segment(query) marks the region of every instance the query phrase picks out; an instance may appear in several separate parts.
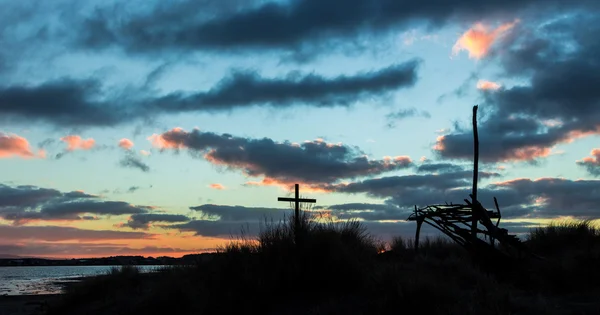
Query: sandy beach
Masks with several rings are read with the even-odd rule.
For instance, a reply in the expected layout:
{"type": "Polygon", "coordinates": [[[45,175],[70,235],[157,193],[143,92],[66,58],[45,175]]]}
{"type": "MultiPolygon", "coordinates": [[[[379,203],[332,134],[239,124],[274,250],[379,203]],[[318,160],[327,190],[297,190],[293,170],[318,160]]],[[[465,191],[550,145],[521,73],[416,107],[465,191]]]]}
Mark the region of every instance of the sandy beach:
{"type": "Polygon", "coordinates": [[[60,296],[60,294],[53,294],[51,295],[29,295],[7,296],[0,296],[0,315],[34,315],[43,314],[48,304],[55,302],[60,296]]]}

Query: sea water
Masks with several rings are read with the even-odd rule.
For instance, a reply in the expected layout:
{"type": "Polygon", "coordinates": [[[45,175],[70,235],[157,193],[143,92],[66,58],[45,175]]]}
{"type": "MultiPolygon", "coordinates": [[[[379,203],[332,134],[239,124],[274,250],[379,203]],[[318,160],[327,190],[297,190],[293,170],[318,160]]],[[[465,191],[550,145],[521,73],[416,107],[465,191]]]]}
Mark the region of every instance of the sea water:
{"type": "MultiPolygon", "coordinates": [[[[74,281],[81,277],[91,276],[105,274],[109,272],[113,266],[23,266],[21,267],[0,267],[0,295],[25,295],[48,294],[57,294],[62,292],[62,287],[61,282],[74,281]]],[[[137,266],[141,272],[150,272],[156,270],[164,266],[146,266],[137,266]]]]}

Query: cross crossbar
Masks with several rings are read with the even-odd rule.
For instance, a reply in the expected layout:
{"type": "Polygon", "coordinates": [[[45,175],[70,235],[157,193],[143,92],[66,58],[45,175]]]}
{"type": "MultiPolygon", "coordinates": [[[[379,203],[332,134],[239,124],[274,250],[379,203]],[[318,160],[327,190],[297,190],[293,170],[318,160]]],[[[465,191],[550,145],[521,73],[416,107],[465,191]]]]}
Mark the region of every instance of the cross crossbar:
{"type": "Polygon", "coordinates": [[[300,199],[292,198],[278,197],[278,201],[296,202],[296,201],[300,202],[311,203],[316,203],[316,199],[314,199],[298,198],[300,199]]]}

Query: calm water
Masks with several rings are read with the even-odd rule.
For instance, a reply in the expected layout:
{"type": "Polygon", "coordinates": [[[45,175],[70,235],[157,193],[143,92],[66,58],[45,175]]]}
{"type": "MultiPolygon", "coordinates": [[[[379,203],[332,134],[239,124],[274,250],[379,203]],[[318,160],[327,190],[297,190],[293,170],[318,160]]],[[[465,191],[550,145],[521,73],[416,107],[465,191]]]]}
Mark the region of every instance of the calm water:
{"type": "MultiPolygon", "coordinates": [[[[62,288],[59,282],[72,281],[78,277],[104,274],[111,270],[111,266],[26,266],[24,267],[0,267],[0,295],[46,294],[60,293],[62,288]]],[[[163,266],[138,266],[142,272],[147,272],[153,271],[163,266]]]]}

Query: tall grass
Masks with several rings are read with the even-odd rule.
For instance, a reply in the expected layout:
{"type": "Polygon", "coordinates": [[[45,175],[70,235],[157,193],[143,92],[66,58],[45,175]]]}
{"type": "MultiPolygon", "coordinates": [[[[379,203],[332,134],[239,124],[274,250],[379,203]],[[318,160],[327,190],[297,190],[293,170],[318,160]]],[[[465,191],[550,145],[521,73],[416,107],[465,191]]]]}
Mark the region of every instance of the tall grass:
{"type": "MultiPolygon", "coordinates": [[[[413,239],[395,238],[387,247],[387,252],[380,254],[383,247],[381,241],[371,235],[359,221],[334,222],[304,213],[297,231],[292,216],[280,222],[267,221],[257,237],[250,237],[245,233],[218,249],[218,255],[197,265],[166,269],[152,274],[140,273],[129,267],[111,270],[109,275],[85,281],[76,289],[69,291],[62,307],[55,307],[50,314],[163,314],[177,310],[177,314],[223,314],[246,313],[275,314],[394,314],[408,311],[430,314],[551,314],[567,292],[600,292],[599,260],[592,253],[594,247],[580,244],[597,244],[598,233],[587,223],[557,224],[531,231],[529,238],[531,248],[540,249],[570,248],[574,254],[564,255],[556,251],[555,264],[538,263],[523,266],[522,283],[498,277],[492,272],[485,272],[473,262],[462,248],[445,238],[426,238],[421,241],[419,253],[415,255],[413,239]]],[[[566,313],[582,310],[578,306],[568,307],[566,313]]]]}
{"type": "Polygon", "coordinates": [[[548,226],[531,230],[527,238],[528,245],[535,250],[542,252],[546,254],[562,253],[566,250],[569,251],[582,249],[587,250],[598,249],[600,246],[600,229],[589,220],[581,221],[574,221],[551,222],[548,226]]]}

